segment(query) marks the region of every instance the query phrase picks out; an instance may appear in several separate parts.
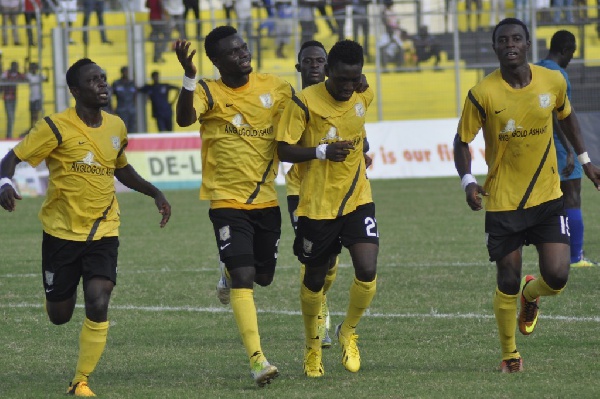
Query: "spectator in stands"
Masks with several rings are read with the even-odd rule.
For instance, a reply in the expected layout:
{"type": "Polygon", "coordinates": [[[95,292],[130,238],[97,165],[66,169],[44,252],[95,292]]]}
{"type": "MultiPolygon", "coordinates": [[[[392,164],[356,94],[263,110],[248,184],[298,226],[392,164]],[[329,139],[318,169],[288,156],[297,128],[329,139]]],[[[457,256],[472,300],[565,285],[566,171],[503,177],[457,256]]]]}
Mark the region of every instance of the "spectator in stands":
{"type": "Polygon", "coordinates": [[[516,18],[519,19],[525,23],[526,25],[529,24],[529,18],[530,14],[529,5],[529,0],[514,0],[515,14],[516,18]]]}
{"type": "Polygon", "coordinates": [[[234,11],[234,1],[232,0],[223,0],[222,2],[223,8],[225,15],[226,23],[227,25],[231,25],[232,21],[232,11],[234,11]]]}
{"type": "Polygon", "coordinates": [[[128,74],[129,70],[127,66],[123,66],[120,71],[121,73],[121,77],[113,82],[112,87],[113,94],[117,101],[115,112],[123,121],[127,129],[128,133],[132,133],[137,132],[136,107],[136,99],[137,89],[133,80],[130,79],[128,74]]]}
{"type": "Polygon", "coordinates": [[[237,29],[243,36],[248,45],[251,53],[253,46],[252,21],[252,0],[234,0],[234,7],[237,18],[237,29]]]}
{"type": "Polygon", "coordinates": [[[3,46],[8,46],[8,35],[9,25],[12,26],[12,30],[13,40],[14,45],[21,45],[19,37],[17,21],[18,14],[21,12],[21,0],[0,0],[0,7],[2,15],[2,42],[3,46]]]}
{"type": "Polygon", "coordinates": [[[12,138],[13,130],[14,126],[17,97],[17,84],[21,82],[26,82],[26,76],[19,71],[19,62],[13,61],[9,70],[5,71],[1,77],[0,87],[2,90],[7,122],[6,138],[12,138]]]}
{"type": "Polygon", "coordinates": [[[83,26],[84,27],[83,34],[83,40],[84,44],[88,44],[88,31],[87,27],[89,26],[90,18],[93,11],[95,11],[97,19],[98,25],[100,27],[101,43],[112,45],[112,41],[108,40],[104,23],[104,0],[83,0],[84,11],[83,26]]]}
{"type": "MultiPolygon", "coordinates": [[[[597,263],[585,258],[583,249],[584,243],[584,226],[581,208],[581,189],[582,165],[577,159],[575,152],[568,143],[555,117],[553,122],[554,139],[561,182],[560,187],[563,194],[564,204],[570,235],[570,254],[571,262],[570,267],[584,267],[597,266],[597,263]],[[575,167],[570,167],[573,162],[575,167]]],[[[570,62],[576,49],[576,40],[573,34],[564,29],[555,33],[551,39],[549,51],[545,59],[541,60],[538,64],[547,68],[560,71],[567,83],[567,97],[571,100],[571,85],[567,74],[565,70],[570,62]]]]}
{"type": "Polygon", "coordinates": [[[378,44],[381,54],[382,66],[385,68],[389,62],[393,62],[396,67],[400,67],[404,62],[404,45],[402,41],[403,32],[400,27],[400,21],[393,7],[393,0],[384,0],[382,15],[382,19],[385,29],[380,39],[378,44]]]}
{"type": "Polygon", "coordinates": [[[490,26],[494,26],[501,20],[505,19],[506,15],[505,9],[506,7],[506,0],[491,0],[490,5],[490,26]]]}
{"type": "Polygon", "coordinates": [[[69,44],[76,44],[71,38],[71,29],[70,29],[73,25],[77,18],[77,0],[50,0],[49,3],[52,9],[53,8],[56,15],[58,25],[68,28],[67,32],[69,44]]]}
{"type": "Polygon", "coordinates": [[[160,132],[166,131],[171,133],[173,130],[173,114],[172,103],[176,100],[170,101],[168,95],[172,92],[179,93],[180,88],[172,85],[159,82],[159,71],[153,71],[151,75],[153,83],[144,85],[140,90],[140,91],[148,96],[151,102],[152,116],[156,121],[157,127],[160,132]]]}
{"type": "Polygon", "coordinates": [[[315,7],[318,11],[322,19],[324,19],[325,23],[326,23],[330,30],[332,35],[338,34],[337,33],[337,29],[331,19],[327,12],[327,2],[324,0],[318,0],[315,7]]]}
{"type": "MultiPolygon", "coordinates": [[[[196,39],[199,40],[201,39],[201,31],[202,33],[201,25],[200,4],[200,0],[183,0],[184,8],[184,15],[183,13],[184,23],[187,19],[187,16],[190,10],[192,11],[195,18],[193,23],[196,27],[196,39]]],[[[185,37],[188,37],[187,32],[185,37]]]]}
{"type": "Polygon", "coordinates": [[[341,41],[345,39],[345,33],[346,11],[346,7],[350,4],[350,0],[331,0],[332,13],[337,25],[338,41],[341,41]]]}
{"type": "Polygon", "coordinates": [[[156,63],[162,63],[166,60],[161,56],[167,48],[170,37],[170,31],[168,25],[167,16],[166,16],[162,6],[162,0],[146,0],[145,4],[149,11],[149,18],[151,29],[150,40],[154,43],[153,62],[156,63]]]}
{"type": "Polygon", "coordinates": [[[552,6],[555,10],[553,16],[553,22],[556,24],[560,24],[565,21],[561,18],[563,13],[565,14],[566,22],[570,24],[574,23],[573,9],[574,5],[574,0],[552,0],[552,6]]]}
{"type": "Polygon", "coordinates": [[[38,63],[33,62],[29,64],[29,71],[25,74],[26,78],[29,83],[29,99],[30,121],[30,128],[33,128],[34,124],[40,119],[43,107],[42,83],[48,81],[48,77],[40,72],[38,63]]]}
{"type": "Polygon", "coordinates": [[[173,30],[177,31],[177,35],[176,39],[186,39],[185,23],[184,16],[185,8],[181,0],[162,0],[162,4],[164,12],[166,13],[169,26],[166,39],[169,43],[171,40],[171,35],[173,30]]]}
{"type": "Polygon", "coordinates": [[[483,9],[482,0],[465,0],[466,4],[466,10],[468,17],[468,26],[467,28],[469,32],[473,29],[472,19],[475,14],[476,25],[474,30],[478,30],[482,27],[481,20],[482,13],[483,9]],[[473,10],[473,6],[475,6],[475,10],[473,10]]]}
{"type": "Polygon", "coordinates": [[[428,60],[433,57],[435,60],[435,68],[439,67],[440,59],[440,48],[436,41],[435,37],[428,32],[427,26],[423,25],[419,27],[417,35],[413,36],[413,43],[416,54],[416,63],[418,68],[420,63],[428,60]]]}
{"type": "Polygon", "coordinates": [[[353,40],[358,43],[359,30],[360,28],[363,39],[363,44],[362,46],[364,54],[365,62],[370,62],[369,41],[370,43],[370,25],[368,11],[368,7],[372,0],[353,0],[352,5],[353,27],[353,40]]]}
{"type": "Polygon", "coordinates": [[[312,0],[298,0],[298,18],[301,30],[301,35],[300,44],[313,40],[314,36],[317,32],[317,26],[315,22],[315,18],[314,9],[316,2],[312,0]]]}
{"type": "Polygon", "coordinates": [[[277,0],[275,4],[277,18],[276,16],[275,32],[277,49],[276,50],[276,58],[287,58],[283,52],[284,46],[289,43],[293,28],[293,23],[294,9],[291,0],[277,0]]]}
{"type": "Polygon", "coordinates": [[[24,16],[25,20],[28,43],[29,46],[35,46],[37,45],[33,35],[33,21],[39,22],[41,29],[42,20],[40,17],[38,21],[38,14],[36,14],[36,9],[40,14],[42,11],[42,4],[41,0],[24,0],[24,16]]]}

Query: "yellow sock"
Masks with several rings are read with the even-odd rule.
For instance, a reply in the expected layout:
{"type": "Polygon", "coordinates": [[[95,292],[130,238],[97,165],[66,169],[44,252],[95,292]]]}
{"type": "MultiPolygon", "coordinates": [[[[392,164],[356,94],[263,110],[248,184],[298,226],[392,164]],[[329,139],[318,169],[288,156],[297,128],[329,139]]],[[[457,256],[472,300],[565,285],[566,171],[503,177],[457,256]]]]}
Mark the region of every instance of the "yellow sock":
{"type": "Polygon", "coordinates": [[[557,290],[550,288],[541,276],[534,280],[533,280],[528,283],[523,291],[523,295],[527,301],[532,301],[541,296],[551,296],[560,294],[564,288],[557,290]]]}
{"type": "Polygon", "coordinates": [[[497,323],[503,360],[520,357],[520,355],[517,351],[516,346],[516,329],[517,321],[516,317],[518,294],[514,295],[508,295],[503,293],[497,288],[496,288],[493,299],[493,305],[495,316],[497,323]]]}
{"type": "Polygon", "coordinates": [[[336,256],[335,264],[329,269],[325,278],[325,279],[323,290],[324,295],[328,292],[336,278],[337,274],[339,259],[339,255],[337,258],[336,256]]]}
{"type": "Polygon", "coordinates": [[[376,292],[376,278],[370,282],[359,281],[355,277],[350,288],[350,295],[347,313],[341,328],[341,333],[346,336],[353,333],[361,318],[365,311],[369,306],[376,292]]]}
{"type": "Polygon", "coordinates": [[[307,267],[303,264],[301,264],[300,273],[300,281],[301,285],[303,284],[305,272],[305,267],[307,267]]]}
{"type": "Polygon", "coordinates": [[[323,296],[323,291],[315,292],[311,291],[302,283],[300,291],[301,309],[304,323],[306,346],[313,348],[319,348],[321,344],[320,341],[321,337],[318,337],[318,329],[317,324],[318,318],[321,308],[321,304],[323,296]]]}
{"type": "Polygon", "coordinates": [[[79,382],[86,381],[95,368],[104,350],[106,344],[109,322],[101,322],[97,323],[85,318],[80,335],[79,344],[79,355],[75,375],[72,381],[73,385],[79,382]]]}
{"type": "Polygon", "coordinates": [[[234,315],[235,320],[248,356],[251,362],[262,362],[266,360],[261,348],[258,326],[257,314],[252,289],[231,289],[230,294],[231,305],[234,315]]]}

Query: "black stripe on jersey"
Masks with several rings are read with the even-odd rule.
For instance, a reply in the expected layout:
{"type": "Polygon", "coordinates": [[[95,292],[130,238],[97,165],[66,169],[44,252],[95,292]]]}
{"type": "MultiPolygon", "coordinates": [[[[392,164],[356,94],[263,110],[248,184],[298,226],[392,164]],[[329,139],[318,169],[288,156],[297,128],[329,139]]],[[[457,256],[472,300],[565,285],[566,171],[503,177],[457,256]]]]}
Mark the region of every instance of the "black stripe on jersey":
{"type": "Polygon", "coordinates": [[[254,200],[257,196],[260,190],[261,186],[265,183],[266,179],[271,171],[271,169],[273,165],[274,160],[272,159],[269,163],[262,177],[261,181],[257,184],[256,188],[246,202],[246,204],[252,204],[254,200]]]}
{"type": "Polygon", "coordinates": [[[470,90],[469,89],[468,96],[469,99],[478,110],[482,118],[482,120],[486,120],[486,114],[484,109],[477,101],[470,90]]]}
{"type": "Polygon", "coordinates": [[[562,112],[564,109],[566,105],[566,97],[567,97],[565,93],[565,98],[563,100],[563,105],[557,109],[557,112],[562,112]]]}
{"type": "Polygon", "coordinates": [[[529,197],[538,178],[541,172],[543,166],[546,160],[551,146],[552,140],[552,136],[550,136],[550,140],[544,153],[539,166],[532,178],[532,179],[524,195],[517,209],[519,210],[523,209],[529,197]]]}
{"type": "Polygon", "coordinates": [[[105,209],[101,217],[100,217],[95,221],[89,234],[86,240],[86,242],[88,242],[92,241],[101,221],[106,219],[106,217],[108,213],[112,207],[113,202],[114,203],[115,198],[114,195],[110,205],[105,209]]]}
{"type": "Polygon", "coordinates": [[[121,156],[128,144],[126,142],[126,144],[122,146],[117,155],[117,159],[120,155],[121,156]]]}
{"type": "Polygon", "coordinates": [[[198,82],[202,87],[207,95],[208,107],[209,110],[213,108],[214,104],[213,96],[212,95],[210,91],[208,86],[204,80],[200,79],[198,82]]]}
{"type": "Polygon", "coordinates": [[[351,185],[348,191],[344,197],[341,204],[337,214],[337,218],[343,216],[343,211],[346,204],[352,194],[353,193],[360,175],[360,165],[356,173],[351,185]]]}
{"type": "Polygon", "coordinates": [[[304,112],[307,124],[309,121],[309,113],[308,109],[302,101],[296,96],[294,92],[292,92],[292,99],[304,112]]]}
{"type": "Polygon", "coordinates": [[[49,126],[53,132],[58,142],[58,145],[62,144],[62,136],[60,132],[54,123],[50,118],[51,117],[45,116],[44,119],[49,126]]]}

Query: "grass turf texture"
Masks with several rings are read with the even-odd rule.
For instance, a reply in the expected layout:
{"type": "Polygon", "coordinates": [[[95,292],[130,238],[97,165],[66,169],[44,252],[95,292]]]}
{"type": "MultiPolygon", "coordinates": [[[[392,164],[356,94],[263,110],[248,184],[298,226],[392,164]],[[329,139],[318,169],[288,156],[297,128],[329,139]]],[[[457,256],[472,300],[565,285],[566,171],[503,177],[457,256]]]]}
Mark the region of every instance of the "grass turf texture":
{"type": "MultiPolygon", "coordinates": [[[[302,375],[303,330],[299,307],[299,264],[291,253],[292,232],[287,215],[284,188],[279,188],[283,220],[278,267],[274,283],[269,288],[255,288],[262,344],[267,358],[280,369],[281,376],[265,389],[257,388],[249,376],[249,366],[229,306],[220,306],[213,290],[218,278],[217,252],[205,202],[197,201],[197,191],[166,192],[174,210],[170,224],[163,230],[157,228],[160,218],[151,199],[135,192],[118,195],[122,216],[119,276],[109,311],[110,327],[106,351],[90,380],[90,387],[102,398],[378,398],[594,398],[600,395],[599,331],[600,305],[597,295],[600,268],[572,269],[567,289],[560,297],[542,299],[539,326],[530,337],[517,336],[517,345],[524,358],[525,373],[504,375],[496,371],[501,359],[491,301],[495,283],[495,267],[488,262],[483,233],[483,212],[472,212],[466,204],[457,178],[372,181],[381,238],[378,274],[378,293],[358,329],[363,368],[355,375],[344,370],[336,338],[332,349],[324,351],[325,377],[313,380],[302,375]]],[[[0,212],[0,398],[63,398],[74,369],[83,314],[81,293],[72,322],[62,326],[51,325],[43,311],[43,290],[41,284],[41,229],[36,217],[42,198],[21,200],[15,213],[0,212]]],[[[586,255],[600,260],[600,197],[586,179],[583,190],[583,207],[586,224],[586,255]]],[[[338,278],[328,294],[333,326],[343,319],[353,272],[347,251],[343,250],[338,278]]],[[[539,275],[534,247],[524,248],[524,273],[539,275]]]]}

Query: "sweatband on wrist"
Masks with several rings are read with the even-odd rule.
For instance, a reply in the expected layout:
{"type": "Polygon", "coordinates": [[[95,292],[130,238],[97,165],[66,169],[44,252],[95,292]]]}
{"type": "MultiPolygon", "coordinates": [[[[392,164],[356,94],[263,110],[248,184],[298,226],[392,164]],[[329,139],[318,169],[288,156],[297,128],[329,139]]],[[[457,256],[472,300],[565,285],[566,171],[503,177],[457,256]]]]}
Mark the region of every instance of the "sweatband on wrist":
{"type": "Polygon", "coordinates": [[[316,158],[320,160],[325,160],[326,158],[326,149],[328,145],[329,144],[321,144],[316,147],[316,158]]]}
{"type": "Polygon", "coordinates": [[[583,152],[583,153],[578,155],[577,158],[581,165],[583,165],[591,162],[591,160],[587,152],[583,152]]]}
{"type": "Polygon", "coordinates": [[[185,75],[183,77],[183,88],[189,91],[195,91],[196,87],[197,84],[195,79],[194,78],[190,78],[185,75]]]}
{"type": "Polygon", "coordinates": [[[6,184],[10,185],[16,192],[18,190],[10,178],[4,177],[5,178],[0,178],[0,188],[6,184]]]}
{"type": "Polygon", "coordinates": [[[461,184],[463,191],[467,189],[466,188],[469,184],[474,183],[478,184],[477,183],[477,181],[475,178],[472,174],[466,174],[462,177],[461,182],[461,184]]]}

